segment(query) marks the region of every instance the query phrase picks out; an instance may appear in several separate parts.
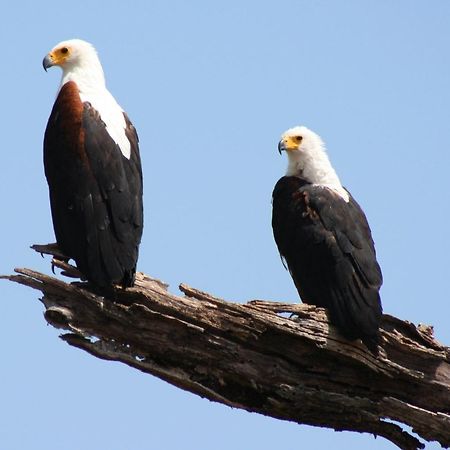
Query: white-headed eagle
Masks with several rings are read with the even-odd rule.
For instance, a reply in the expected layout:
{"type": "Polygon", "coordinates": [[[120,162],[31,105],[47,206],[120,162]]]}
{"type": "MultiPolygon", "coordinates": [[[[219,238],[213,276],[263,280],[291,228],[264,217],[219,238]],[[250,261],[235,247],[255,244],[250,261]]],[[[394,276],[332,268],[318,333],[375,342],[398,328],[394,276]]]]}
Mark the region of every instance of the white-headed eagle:
{"type": "Polygon", "coordinates": [[[95,49],[90,43],[77,39],[60,42],[43,59],[44,70],[57,65],[62,69],[61,84],[46,128],[44,140],[44,160],[45,174],[48,182],[53,224],[57,242],[60,249],[68,258],[72,258],[80,271],[89,282],[101,287],[119,285],[126,287],[134,285],[139,246],[143,230],[142,173],[137,133],[129,118],[106,88],[103,70],[95,49]]]}
{"type": "Polygon", "coordinates": [[[360,338],[374,354],[378,354],[379,331],[382,309],[379,292],[382,282],[382,274],[378,263],[370,229],[364,213],[356,201],[342,185],[327,156],[323,142],[319,136],[304,126],[299,126],[286,131],[282,136],[278,149],[287,153],[289,162],[287,172],[277,183],[273,192],[273,207],[272,224],[274,237],[280,253],[286,263],[302,301],[328,309],[331,320],[345,337],[352,340],[360,338]]]}

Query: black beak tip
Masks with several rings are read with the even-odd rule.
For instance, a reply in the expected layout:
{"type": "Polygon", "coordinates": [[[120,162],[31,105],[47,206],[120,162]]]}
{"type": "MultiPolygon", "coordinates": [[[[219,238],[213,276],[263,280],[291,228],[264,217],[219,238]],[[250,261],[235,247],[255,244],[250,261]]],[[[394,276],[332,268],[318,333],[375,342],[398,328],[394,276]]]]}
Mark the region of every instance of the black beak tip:
{"type": "Polygon", "coordinates": [[[278,144],[278,151],[280,155],[281,155],[283,148],[283,147],[281,140],[278,144]]]}
{"type": "Polygon", "coordinates": [[[42,64],[42,65],[45,71],[47,72],[49,67],[50,68],[53,65],[51,60],[48,55],[43,59],[42,64]]]}

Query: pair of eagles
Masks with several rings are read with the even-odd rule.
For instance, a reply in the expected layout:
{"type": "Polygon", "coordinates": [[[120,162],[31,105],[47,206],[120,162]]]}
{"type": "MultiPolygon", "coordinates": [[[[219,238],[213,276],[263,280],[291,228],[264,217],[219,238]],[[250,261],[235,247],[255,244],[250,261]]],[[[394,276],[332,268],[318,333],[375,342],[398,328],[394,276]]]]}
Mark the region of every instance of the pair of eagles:
{"type": "MultiPolygon", "coordinates": [[[[44,138],[44,166],[49,188],[52,216],[57,243],[63,253],[74,260],[78,268],[88,281],[101,288],[117,285],[128,287],[134,284],[139,245],[143,231],[142,172],[136,131],[126,114],[106,88],[103,71],[95,49],[87,42],[76,39],[58,43],[43,60],[44,69],[60,65],[63,73],[58,95],[49,119],[44,138]]],[[[304,302],[327,308],[332,321],[348,339],[360,338],[372,352],[376,354],[382,310],[379,293],[382,277],[368,223],[359,205],[342,185],[327,156],[323,142],[317,134],[303,126],[290,129],[283,134],[278,149],[287,153],[289,162],[287,172],[277,183],[273,192],[273,211],[272,222],[274,237],[280,253],[287,265],[300,296],[304,302]]]]}

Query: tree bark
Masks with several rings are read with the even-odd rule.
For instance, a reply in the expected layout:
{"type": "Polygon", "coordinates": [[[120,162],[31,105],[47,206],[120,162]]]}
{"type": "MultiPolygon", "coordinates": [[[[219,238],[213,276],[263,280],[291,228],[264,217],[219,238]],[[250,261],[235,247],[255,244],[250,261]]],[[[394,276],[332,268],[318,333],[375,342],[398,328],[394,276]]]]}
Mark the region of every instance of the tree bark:
{"type": "MultiPolygon", "coordinates": [[[[433,327],[417,326],[385,314],[382,323],[380,356],[374,357],[360,341],[348,341],[331,325],[324,309],[304,304],[289,304],[256,300],[243,304],[226,301],[183,284],[179,287],[185,296],[177,296],[168,292],[165,284],[142,273],[137,274],[136,287],[99,292],[87,283],[80,282],[68,283],[29,269],[14,269],[17,274],[2,277],[42,291],[47,323],[69,332],[60,337],[71,345],[82,349],[99,358],[118,361],[160,378],[178,387],[220,403],[277,418],[315,426],[369,433],[385,437],[404,450],[424,448],[422,440],[439,442],[443,447],[450,447],[450,349],[433,339],[433,327]],[[403,429],[404,424],[411,427],[417,438],[403,429]]],[[[53,263],[69,274],[76,274],[75,268],[55,258],[60,257],[53,246],[33,246],[38,251],[55,255],[53,263]]]]}

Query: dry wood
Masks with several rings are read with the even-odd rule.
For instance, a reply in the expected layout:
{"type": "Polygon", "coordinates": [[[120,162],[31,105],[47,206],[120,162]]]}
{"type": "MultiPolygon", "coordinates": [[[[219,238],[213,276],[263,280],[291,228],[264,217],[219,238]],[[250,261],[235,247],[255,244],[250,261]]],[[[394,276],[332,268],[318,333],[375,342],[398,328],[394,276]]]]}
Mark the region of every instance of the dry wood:
{"type": "MultiPolygon", "coordinates": [[[[384,314],[381,331],[382,348],[377,359],[358,341],[346,341],[329,322],[325,310],[308,305],[279,303],[255,300],[245,304],[228,302],[183,284],[179,287],[186,296],[177,296],[168,292],[165,284],[140,273],[134,288],[97,292],[85,282],[68,283],[29,269],[15,269],[17,274],[2,277],[42,291],[46,320],[55,327],[70,331],[60,337],[66,342],[103,359],[120,361],[198,395],[231,406],[302,424],[369,433],[385,437],[402,449],[425,448],[421,440],[401,428],[406,424],[424,441],[437,441],[444,447],[450,446],[450,349],[435,341],[431,327],[415,325],[384,314]]],[[[64,261],[54,260],[55,265],[74,277],[77,271],[64,261]]],[[[37,251],[59,256],[51,246],[34,246],[37,251]]]]}

